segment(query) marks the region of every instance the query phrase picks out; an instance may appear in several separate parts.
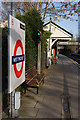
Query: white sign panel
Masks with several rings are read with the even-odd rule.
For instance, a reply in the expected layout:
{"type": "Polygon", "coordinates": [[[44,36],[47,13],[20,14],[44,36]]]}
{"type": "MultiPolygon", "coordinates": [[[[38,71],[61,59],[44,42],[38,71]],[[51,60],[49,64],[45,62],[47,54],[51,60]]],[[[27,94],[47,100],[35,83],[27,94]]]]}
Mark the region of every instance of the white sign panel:
{"type": "Polygon", "coordinates": [[[8,87],[8,92],[10,93],[15,89],[21,84],[25,81],[25,24],[20,21],[12,16],[10,14],[9,16],[8,24],[9,28],[8,41],[8,84],[9,82],[8,87]]]}

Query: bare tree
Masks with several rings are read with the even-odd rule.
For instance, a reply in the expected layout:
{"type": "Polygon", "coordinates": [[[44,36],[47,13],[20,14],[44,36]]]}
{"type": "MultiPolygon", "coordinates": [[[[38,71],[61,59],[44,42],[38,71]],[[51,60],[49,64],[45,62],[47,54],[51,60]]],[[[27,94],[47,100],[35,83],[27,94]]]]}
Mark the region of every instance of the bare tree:
{"type": "MultiPolygon", "coordinates": [[[[45,21],[46,18],[51,16],[51,17],[54,21],[58,20],[59,22],[60,18],[63,18],[67,20],[69,19],[70,21],[74,21],[74,20],[78,21],[79,20],[72,17],[73,16],[78,15],[79,10],[78,9],[78,5],[80,5],[80,2],[53,2],[50,0],[50,2],[47,1],[47,2],[40,2],[41,0],[38,2],[16,2],[14,3],[15,7],[15,14],[21,14],[25,15],[25,13],[33,9],[34,8],[40,12],[42,19],[42,21],[45,21]]],[[[6,20],[8,17],[8,13],[10,13],[10,2],[2,2],[2,8],[1,6],[2,12],[2,20],[6,20]]]]}

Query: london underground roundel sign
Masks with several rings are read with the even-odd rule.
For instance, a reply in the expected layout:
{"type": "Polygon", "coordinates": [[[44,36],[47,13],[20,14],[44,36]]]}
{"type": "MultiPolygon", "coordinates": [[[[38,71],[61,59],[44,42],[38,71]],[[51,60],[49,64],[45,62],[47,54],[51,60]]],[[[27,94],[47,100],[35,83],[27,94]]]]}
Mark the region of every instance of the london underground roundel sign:
{"type": "Polygon", "coordinates": [[[19,78],[21,76],[23,69],[24,57],[24,53],[23,46],[21,40],[17,40],[14,50],[14,53],[12,57],[12,63],[14,67],[14,71],[17,78],[19,78]],[[22,53],[22,55],[16,55],[17,51],[17,50],[20,46],[22,53]],[[16,64],[21,62],[22,63],[21,68],[22,69],[18,70],[16,64]]]}
{"type": "Polygon", "coordinates": [[[14,17],[10,15],[9,14],[8,25],[9,27],[8,31],[9,29],[8,36],[8,93],[10,93],[23,83],[25,80],[25,24],[19,20],[14,17]]]}

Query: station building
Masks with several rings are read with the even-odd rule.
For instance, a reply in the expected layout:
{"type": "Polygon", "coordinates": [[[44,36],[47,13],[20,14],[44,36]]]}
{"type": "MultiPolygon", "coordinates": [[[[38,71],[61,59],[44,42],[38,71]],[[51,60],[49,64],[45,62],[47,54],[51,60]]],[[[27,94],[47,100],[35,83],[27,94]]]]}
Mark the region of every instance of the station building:
{"type": "Polygon", "coordinates": [[[62,42],[60,41],[64,42],[67,41],[71,41],[73,37],[73,35],[69,32],[63,28],[51,21],[49,22],[45,24],[44,23],[43,30],[46,31],[50,31],[52,33],[49,39],[47,39],[48,44],[47,49],[47,55],[49,59],[53,56],[54,52],[52,51],[55,50],[55,55],[57,56],[59,50],[65,48],[62,46],[57,46],[57,42],[59,41],[62,42]]]}

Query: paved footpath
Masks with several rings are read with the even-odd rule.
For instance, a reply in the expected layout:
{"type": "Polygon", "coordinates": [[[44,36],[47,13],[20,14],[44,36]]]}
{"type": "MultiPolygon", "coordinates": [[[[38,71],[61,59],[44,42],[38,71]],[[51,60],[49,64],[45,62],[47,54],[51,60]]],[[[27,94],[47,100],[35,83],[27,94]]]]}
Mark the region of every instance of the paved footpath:
{"type": "Polygon", "coordinates": [[[78,118],[78,87],[79,75],[80,71],[76,63],[74,63],[68,58],[64,56],[60,55],[59,58],[58,63],[54,65],[53,63],[46,71],[45,83],[39,89],[39,93],[40,94],[36,95],[36,89],[30,89],[30,91],[27,91],[26,95],[22,96],[21,99],[21,108],[19,110],[19,118],[62,118],[62,102],[61,97],[63,94],[63,93],[70,96],[69,100],[70,108],[71,117],[74,118],[78,118]]]}

